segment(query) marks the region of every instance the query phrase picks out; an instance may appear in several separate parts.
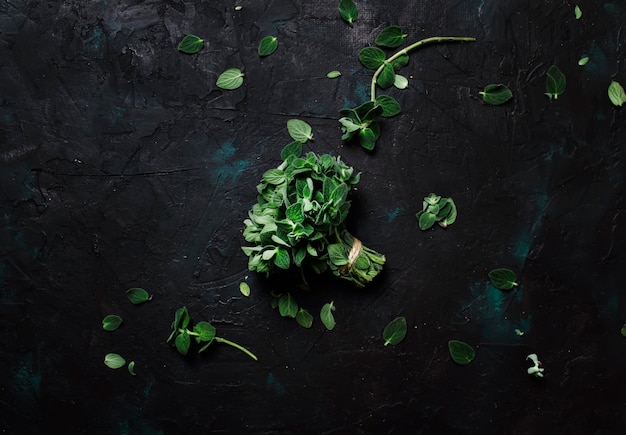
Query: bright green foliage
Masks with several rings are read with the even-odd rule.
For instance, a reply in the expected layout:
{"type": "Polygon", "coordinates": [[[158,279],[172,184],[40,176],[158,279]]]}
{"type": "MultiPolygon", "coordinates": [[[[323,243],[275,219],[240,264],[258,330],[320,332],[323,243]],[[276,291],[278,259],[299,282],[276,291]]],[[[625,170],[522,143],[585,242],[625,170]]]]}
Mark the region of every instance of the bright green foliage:
{"type": "Polygon", "coordinates": [[[621,107],[626,101],[626,94],[621,84],[615,81],[612,81],[608,89],[608,95],[611,102],[616,106],[621,107]]]}
{"type": "Polygon", "coordinates": [[[241,282],[239,285],[239,287],[240,291],[243,296],[248,297],[250,296],[251,290],[249,286],[246,282],[241,282]]]}
{"type": "Polygon", "coordinates": [[[501,290],[510,290],[514,287],[518,285],[516,281],[517,279],[516,274],[512,270],[504,268],[496,268],[498,269],[491,270],[488,274],[490,280],[495,287],[501,290]]]}
{"type": "Polygon", "coordinates": [[[505,103],[512,98],[512,93],[508,87],[502,84],[491,84],[486,86],[483,91],[478,93],[483,96],[483,101],[488,104],[493,105],[500,105],[505,103]]]}
{"type": "Polygon", "coordinates": [[[178,46],[178,50],[187,54],[194,54],[198,52],[202,49],[204,45],[203,46],[204,40],[194,35],[186,35],[183,39],[178,46]]]}
{"type": "Polygon", "coordinates": [[[579,59],[578,64],[579,66],[583,66],[587,64],[589,60],[589,56],[584,55],[579,59]]]}
{"type": "MultiPolygon", "coordinates": [[[[249,218],[244,220],[245,227],[243,234],[245,240],[254,245],[242,247],[243,252],[249,257],[248,266],[250,270],[268,275],[278,270],[307,265],[316,273],[321,273],[329,269],[337,276],[351,281],[360,287],[371,281],[382,269],[385,260],[384,256],[364,246],[347,231],[344,223],[351,204],[347,194],[359,181],[361,176],[339,158],[328,154],[320,155],[312,152],[302,155],[302,146],[286,145],[281,154],[284,160],[278,167],[267,171],[263,174],[261,183],[257,185],[258,200],[249,212],[249,218]]],[[[286,310],[295,316],[298,311],[286,310]]]]}
{"type": "Polygon", "coordinates": [[[583,14],[581,9],[577,4],[574,9],[575,17],[577,20],[581,18],[583,14]]]}
{"type": "Polygon", "coordinates": [[[327,78],[332,79],[336,78],[340,76],[341,76],[341,72],[336,70],[334,70],[327,73],[327,78]]]}
{"type": "Polygon", "coordinates": [[[566,86],[566,77],[555,64],[549,67],[547,72],[546,83],[546,95],[551,99],[557,99],[559,95],[563,94],[565,90],[566,86]]]}
{"type": "Polygon", "coordinates": [[[123,320],[122,318],[116,315],[107,315],[102,321],[103,329],[109,331],[113,331],[117,329],[122,324],[123,320]]]}
{"type": "Polygon", "coordinates": [[[372,150],[380,134],[380,129],[378,119],[380,117],[389,117],[397,115],[400,111],[400,107],[397,101],[390,96],[381,95],[374,101],[367,102],[353,109],[343,109],[339,112],[342,116],[339,121],[343,132],[342,138],[347,141],[357,137],[362,147],[368,150],[372,150]]]}
{"type": "Polygon", "coordinates": [[[133,304],[138,305],[150,300],[151,298],[147,291],[142,288],[131,288],[125,291],[128,298],[133,304]]]}
{"type": "Polygon", "coordinates": [[[310,125],[304,121],[297,119],[291,119],[287,121],[287,128],[290,135],[294,140],[305,144],[308,140],[313,140],[313,136],[312,129],[310,125]]]}
{"type": "Polygon", "coordinates": [[[444,198],[433,193],[423,199],[423,209],[415,215],[417,217],[420,230],[426,230],[431,228],[436,223],[443,228],[445,228],[455,222],[457,217],[457,210],[454,201],[450,198],[444,198]]]}
{"type": "Polygon", "coordinates": [[[325,327],[329,330],[333,330],[336,325],[336,322],[333,313],[335,310],[334,302],[332,301],[323,305],[320,312],[320,318],[325,327]]]}
{"type": "Polygon", "coordinates": [[[382,334],[384,342],[384,346],[390,345],[395,345],[401,342],[405,337],[407,333],[407,322],[405,317],[397,317],[388,324],[385,328],[382,334]]]}
{"type": "Polygon", "coordinates": [[[448,343],[449,352],[454,362],[460,365],[466,365],[470,363],[475,357],[475,352],[473,348],[469,345],[461,341],[455,340],[450,340],[448,343]]]}
{"type": "Polygon", "coordinates": [[[404,41],[407,35],[403,33],[402,29],[397,26],[389,26],[380,32],[375,39],[375,44],[382,47],[395,48],[399,47],[404,41]]]}
{"type": "Polygon", "coordinates": [[[244,78],[243,80],[244,75],[240,69],[236,68],[230,68],[223,72],[217,79],[216,84],[219,88],[226,90],[233,90],[239,88],[243,84],[244,78]]]}
{"type": "Polygon", "coordinates": [[[351,27],[358,16],[358,9],[356,3],[352,0],[340,0],[339,5],[339,10],[341,18],[346,21],[351,27]]]}
{"type": "Polygon", "coordinates": [[[108,353],[107,355],[106,353],[104,360],[104,364],[108,367],[112,369],[117,369],[123,367],[126,363],[125,359],[121,356],[119,354],[113,353],[108,353]]]}
{"type": "Polygon", "coordinates": [[[260,41],[258,48],[258,54],[261,58],[269,55],[275,52],[278,46],[278,39],[273,36],[267,36],[260,41]]]}

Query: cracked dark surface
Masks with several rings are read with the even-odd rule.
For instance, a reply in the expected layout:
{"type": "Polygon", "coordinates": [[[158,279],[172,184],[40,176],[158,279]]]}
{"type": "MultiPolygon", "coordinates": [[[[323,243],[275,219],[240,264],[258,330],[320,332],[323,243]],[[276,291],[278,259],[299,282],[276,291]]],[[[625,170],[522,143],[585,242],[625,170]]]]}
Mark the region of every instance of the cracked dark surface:
{"type": "Polygon", "coordinates": [[[617,0],[600,3],[580,0],[583,18],[576,20],[570,3],[481,0],[418,2],[359,2],[360,16],[352,29],[340,20],[335,2],[272,1],[235,3],[223,1],[9,1],[0,4],[0,247],[1,329],[0,428],[6,433],[134,433],[393,433],[602,434],[625,433],[626,339],[619,334],[625,318],[624,110],[611,106],[606,93],[611,79],[626,84],[624,38],[625,6],[617,0]],[[362,173],[348,225],[366,244],[388,256],[384,273],[362,292],[326,275],[315,280],[315,290],[296,297],[313,312],[330,299],[335,300],[337,328],[326,333],[318,319],[308,331],[271,310],[269,291],[295,287],[285,276],[269,280],[248,272],[241,231],[262,172],[278,164],[280,149],[289,142],[285,121],[296,116],[312,124],[316,140],[304,148],[338,155],[362,173]],[[340,141],[338,110],[367,100],[371,73],[361,67],[355,54],[389,24],[401,25],[412,41],[435,35],[477,37],[473,44],[430,45],[413,54],[406,70],[410,88],[382,92],[396,96],[404,111],[385,122],[374,154],[340,141]],[[165,343],[175,309],[186,304],[195,320],[210,320],[222,335],[248,347],[260,357],[257,364],[227,346],[211,348],[206,355],[182,357],[165,343]],[[455,199],[460,214],[456,223],[445,230],[419,231],[415,214],[430,191],[455,199]],[[516,270],[521,287],[504,294],[487,285],[487,272],[498,266],[516,270]],[[380,335],[387,322],[399,315],[408,317],[409,336],[396,347],[383,347],[380,335]],[[500,108],[483,105],[478,92],[488,83],[505,83],[515,98],[500,108]],[[545,72],[552,63],[561,68],[568,80],[566,92],[554,102],[545,97],[545,72]],[[454,338],[475,346],[477,357],[469,366],[459,367],[450,360],[446,343],[454,338]],[[226,93],[213,85],[219,73],[234,66],[246,73],[243,87],[226,93]],[[111,351],[136,362],[136,376],[106,368],[102,360],[111,351]],[[189,32],[206,39],[204,51],[190,57],[176,51],[177,43],[189,32]],[[136,285],[148,289],[154,299],[138,307],[129,304],[123,291],[136,285]],[[280,48],[268,58],[257,57],[257,41],[270,34],[278,36],[280,48]],[[546,371],[544,380],[527,376],[525,356],[536,352],[546,371]],[[123,326],[112,334],[102,330],[101,319],[112,312],[125,318],[123,326]],[[237,285],[247,277],[252,297],[242,298],[237,285]],[[591,56],[585,68],[576,64],[582,53],[591,56]],[[343,72],[337,80],[325,78],[331,69],[343,72]]]}

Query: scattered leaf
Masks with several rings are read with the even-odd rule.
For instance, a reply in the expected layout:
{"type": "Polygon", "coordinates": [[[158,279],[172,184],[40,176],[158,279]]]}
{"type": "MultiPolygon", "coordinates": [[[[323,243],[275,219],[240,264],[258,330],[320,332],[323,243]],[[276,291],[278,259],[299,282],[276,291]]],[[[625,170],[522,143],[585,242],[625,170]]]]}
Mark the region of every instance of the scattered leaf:
{"type": "Polygon", "coordinates": [[[589,60],[589,56],[584,55],[579,59],[578,64],[579,66],[583,66],[587,64],[589,60]]]}
{"type": "Polygon", "coordinates": [[[223,72],[217,79],[216,84],[219,88],[226,90],[233,90],[239,88],[243,84],[244,78],[243,80],[244,75],[240,69],[236,68],[230,68],[223,72]]]}
{"type": "Polygon", "coordinates": [[[621,84],[615,81],[612,81],[608,89],[608,95],[613,105],[621,107],[626,101],[626,94],[621,84]]]}
{"type": "Polygon", "coordinates": [[[287,121],[287,128],[290,135],[294,140],[305,144],[308,140],[313,140],[312,128],[309,124],[304,121],[297,119],[291,119],[287,121]]]}
{"type": "Polygon", "coordinates": [[[400,46],[404,41],[407,35],[403,33],[400,27],[393,25],[395,26],[390,26],[384,29],[379,33],[375,39],[375,44],[379,46],[391,48],[395,48],[400,46]]]}
{"type": "Polygon", "coordinates": [[[502,84],[490,84],[485,86],[484,90],[478,93],[483,96],[483,101],[488,104],[493,105],[499,105],[503,104],[508,101],[512,98],[512,93],[508,87],[502,84]]]}
{"type": "Polygon", "coordinates": [[[405,317],[397,317],[388,324],[384,329],[383,334],[384,346],[390,345],[395,345],[401,342],[405,337],[407,333],[407,322],[405,317]]]}
{"type": "Polygon", "coordinates": [[[258,56],[263,57],[268,56],[276,51],[278,45],[278,41],[276,37],[272,36],[267,36],[260,41],[258,48],[258,56]]]}
{"type": "Polygon", "coordinates": [[[130,361],[127,367],[129,372],[132,376],[136,376],[136,374],[134,370],[135,364],[135,362],[134,361],[130,361]]]}
{"type": "Polygon", "coordinates": [[[340,0],[339,5],[339,10],[341,18],[346,21],[351,27],[358,16],[358,10],[357,6],[353,0],[340,0]]]}
{"type": "Polygon", "coordinates": [[[187,54],[194,54],[198,52],[202,49],[204,45],[204,40],[194,35],[186,35],[183,39],[178,46],[178,50],[187,54]]]}
{"type": "Polygon", "coordinates": [[[114,353],[108,353],[107,355],[106,353],[104,360],[104,364],[108,367],[112,369],[117,369],[123,367],[126,363],[126,362],[123,357],[118,354],[114,353]]]}
{"type": "Polygon", "coordinates": [[[470,363],[475,357],[475,352],[473,348],[469,345],[461,341],[455,340],[450,340],[448,343],[448,347],[450,355],[454,362],[460,365],[466,365],[470,363]]]}
{"type": "Polygon", "coordinates": [[[559,95],[563,94],[565,90],[566,86],[566,77],[555,64],[549,67],[547,72],[546,83],[546,95],[551,99],[557,99],[559,95]]]}
{"type": "Polygon", "coordinates": [[[323,305],[320,312],[320,318],[325,327],[329,330],[333,330],[336,324],[333,313],[332,313],[335,309],[334,302],[330,302],[323,305]]]}
{"type": "Polygon", "coordinates": [[[280,296],[278,302],[278,306],[280,315],[284,317],[295,318],[298,312],[298,305],[295,300],[289,292],[280,296]]]}
{"type": "Polygon", "coordinates": [[[493,270],[488,273],[489,278],[495,287],[501,290],[509,290],[518,285],[516,282],[517,276],[512,270],[504,268],[498,268],[493,270]]]}
{"type": "Polygon", "coordinates": [[[239,285],[239,287],[240,291],[243,296],[248,297],[250,296],[251,290],[249,286],[246,282],[241,282],[239,285]]]}
{"type": "Polygon", "coordinates": [[[524,332],[519,329],[516,328],[514,331],[515,332],[517,336],[523,336],[524,334],[524,332]]]}
{"type": "Polygon", "coordinates": [[[299,324],[305,328],[311,328],[313,321],[313,317],[306,309],[300,308],[295,318],[298,324],[299,324]]]}
{"type": "Polygon", "coordinates": [[[151,298],[147,291],[142,288],[131,288],[126,290],[126,294],[131,303],[135,304],[135,305],[144,303],[150,300],[151,298]]]}
{"type": "Polygon", "coordinates": [[[334,71],[330,71],[327,75],[327,78],[332,79],[336,78],[340,76],[341,76],[341,72],[336,70],[332,70],[334,71]]]}
{"type": "Polygon", "coordinates": [[[120,317],[116,315],[107,315],[102,321],[103,329],[108,331],[112,331],[116,330],[120,326],[123,321],[124,320],[120,317]]]}
{"type": "Polygon", "coordinates": [[[406,89],[408,86],[408,79],[405,77],[399,74],[395,74],[394,82],[394,86],[399,89],[406,89]]]}
{"type": "Polygon", "coordinates": [[[582,11],[578,5],[576,5],[574,9],[575,17],[577,20],[581,18],[582,16],[582,11]]]}
{"type": "Polygon", "coordinates": [[[240,5],[236,5],[238,6],[235,6],[234,10],[237,11],[238,11],[242,10],[242,6],[240,5]]]}
{"type": "Polygon", "coordinates": [[[621,329],[621,332],[622,336],[626,337],[626,324],[624,324],[621,329]]]}

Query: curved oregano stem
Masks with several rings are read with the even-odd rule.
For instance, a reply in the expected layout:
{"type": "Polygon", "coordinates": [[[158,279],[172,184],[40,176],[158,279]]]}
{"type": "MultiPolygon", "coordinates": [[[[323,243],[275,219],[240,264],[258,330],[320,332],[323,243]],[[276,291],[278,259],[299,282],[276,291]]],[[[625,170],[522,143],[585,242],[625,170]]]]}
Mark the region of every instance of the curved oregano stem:
{"type": "Polygon", "coordinates": [[[216,337],[213,339],[217,342],[220,342],[226,344],[227,344],[243,352],[249,356],[256,361],[259,359],[254,355],[254,354],[244,347],[238,344],[226,339],[220,337],[216,337]]]}
{"type": "Polygon", "coordinates": [[[401,56],[406,55],[410,52],[422,46],[430,43],[451,42],[471,42],[476,41],[476,38],[470,37],[429,37],[416,42],[400,50],[385,60],[375,72],[372,78],[371,87],[371,101],[376,101],[376,87],[377,79],[383,70],[385,66],[401,56]]]}

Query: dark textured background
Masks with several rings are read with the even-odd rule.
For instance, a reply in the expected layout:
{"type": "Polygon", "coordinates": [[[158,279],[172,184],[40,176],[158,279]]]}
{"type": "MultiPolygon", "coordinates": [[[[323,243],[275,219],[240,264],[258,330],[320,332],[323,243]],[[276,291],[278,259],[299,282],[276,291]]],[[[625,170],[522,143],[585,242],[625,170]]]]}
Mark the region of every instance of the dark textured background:
{"type": "Polygon", "coordinates": [[[11,0],[0,3],[0,331],[0,429],[5,433],[165,434],[188,433],[377,433],[626,434],[626,339],[619,334],[625,314],[624,111],[612,106],[606,94],[611,79],[626,84],[624,40],[625,6],[621,1],[580,0],[583,18],[575,21],[572,2],[511,0],[360,1],[358,21],[352,29],[338,17],[337,1],[77,1],[11,0]],[[241,231],[262,172],[278,164],[280,148],[290,142],[285,121],[295,117],[311,123],[316,138],[305,149],[337,154],[362,173],[349,220],[350,230],[367,245],[387,255],[385,272],[362,292],[332,277],[322,277],[310,294],[300,294],[289,279],[268,280],[248,272],[241,231]],[[408,90],[389,90],[402,104],[402,115],[383,122],[381,139],[374,154],[340,141],[338,110],[367,100],[371,73],[362,68],[355,54],[389,24],[401,25],[412,41],[436,35],[477,37],[477,43],[428,46],[412,55],[404,74],[410,76],[408,90]],[[226,345],[213,346],[206,354],[183,357],[165,343],[175,309],[186,304],[195,320],[213,321],[220,335],[246,345],[260,357],[257,363],[226,345]],[[327,333],[318,319],[309,331],[271,310],[269,290],[288,289],[314,313],[328,300],[335,300],[337,328],[327,333]],[[430,191],[454,198],[460,213],[457,222],[446,230],[419,231],[415,214],[430,191]],[[566,93],[551,103],[544,95],[546,68],[555,63],[568,77],[566,93]],[[506,294],[488,285],[487,272],[498,266],[516,270],[521,286],[506,294]],[[401,314],[409,320],[409,335],[396,347],[382,345],[381,332],[388,321],[401,314]],[[478,92],[489,83],[506,83],[515,99],[500,108],[483,105],[478,92]],[[460,339],[476,347],[476,360],[466,367],[454,364],[447,351],[448,339],[460,339]],[[234,66],[246,72],[244,87],[222,92],[214,84],[218,74],[234,66]],[[137,377],[105,367],[102,357],[112,351],[136,362],[137,377]],[[204,51],[191,56],[177,52],[178,42],[189,32],[206,39],[204,51]],[[123,291],[136,285],[148,289],[154,298],[142,306],[131,306],[123,291]],[[525,356],[536,351],[546,370],[544,380],[527,376],[525,356]],[[258,41],[269,34],[279,37],[279,49],[266,59],[256,56],[258,41]],[[102,330],[101,318],[114,312],[126,320],[113,334],[102,330]],[[253,296],[242,298],[237,285],[247,277],[253,296]],[[591,57],[585,68],[576,63],[584,52],[591,57]],[[325,73],[337,69],[344,75],[329,81],[325,73]]]}

